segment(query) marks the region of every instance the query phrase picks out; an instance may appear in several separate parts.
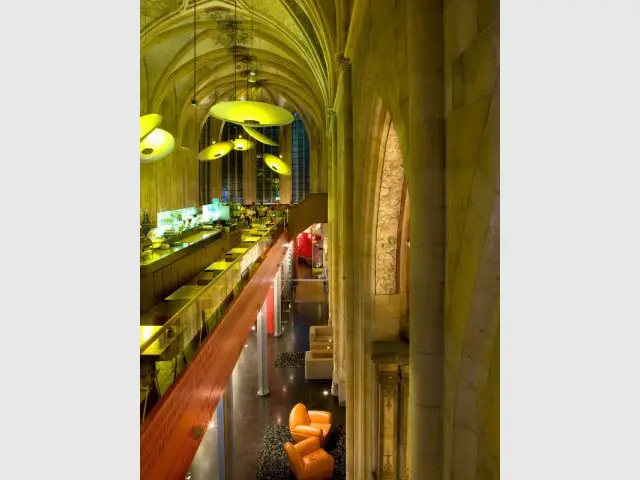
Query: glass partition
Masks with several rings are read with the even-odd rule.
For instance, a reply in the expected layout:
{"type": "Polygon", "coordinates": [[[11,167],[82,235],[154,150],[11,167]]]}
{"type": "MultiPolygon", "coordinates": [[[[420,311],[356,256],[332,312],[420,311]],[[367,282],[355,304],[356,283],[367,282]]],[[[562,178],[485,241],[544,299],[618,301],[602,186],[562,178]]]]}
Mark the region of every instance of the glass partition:
{"type": "Polygon", "coordinates": [[[230,252],[237,254],[231,260],[221,259],[211,264],[192,281],[178,289],[163,302],[141,317],[140,336],[140,364],[141,420],[142,422],[156,403],[167,391],[187,364],[193,361],[198,348],[214,330],[233,300],[245,286],[272,245],[283,230],[282,225],[278,224],[264,233],[249,229],[243,232],[243,244],[230,252]]]}

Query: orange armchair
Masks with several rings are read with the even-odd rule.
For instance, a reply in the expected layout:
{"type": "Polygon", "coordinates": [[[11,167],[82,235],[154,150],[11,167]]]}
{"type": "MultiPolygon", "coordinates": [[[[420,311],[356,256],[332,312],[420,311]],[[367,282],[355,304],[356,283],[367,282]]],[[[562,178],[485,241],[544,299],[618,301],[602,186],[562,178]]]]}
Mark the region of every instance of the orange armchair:
{"type": "Polygon", "coordinates": [[[289,460],[290,465],[295,475],[297,480],[322,480],[329,479],[333,476],[334,463],[334,459],[324,450],[320,446],[318,437],[310,437],[294,445],[290,442],[286,442],[284,448],[289,460]]]}
{"type": "Polygon", "coordinates": [[[320,446],[324,445],[331,429],[332,416],[330,412],[322,411],[308,411],[304,404],[299,403],[294,406],[290,414],[289,424],[291,435],[296,442],[300,442],[308,438],[313,437],[318,438],[320,446]]]}

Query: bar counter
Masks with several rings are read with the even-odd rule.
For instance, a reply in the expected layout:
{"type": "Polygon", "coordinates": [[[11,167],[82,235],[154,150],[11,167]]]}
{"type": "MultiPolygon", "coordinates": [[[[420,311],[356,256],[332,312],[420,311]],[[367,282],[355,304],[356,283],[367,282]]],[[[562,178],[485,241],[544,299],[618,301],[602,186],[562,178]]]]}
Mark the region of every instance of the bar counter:
{"type": "Polygon", "coordinates": [[[144,313],[193,277],[216,259],[222,257],[223,253],[232,249],[241,242],[241,230],[226,232],[219,229],[197,231],[183,238],[180,244],[165,250],[154,250],[150,257],[140,259],[140,312],[144,313]]]}
{"type": "Polygon", "coordinates": [[[165,249],[154,249],[152,255],[140,260],[141,275],[146,275],[164,267],[169,264],[210,243],[221,238],[223,233],[222,229],[216,228],[212,230],[203,230],[189,235],[181,240],[181,244],[165,249]]]}

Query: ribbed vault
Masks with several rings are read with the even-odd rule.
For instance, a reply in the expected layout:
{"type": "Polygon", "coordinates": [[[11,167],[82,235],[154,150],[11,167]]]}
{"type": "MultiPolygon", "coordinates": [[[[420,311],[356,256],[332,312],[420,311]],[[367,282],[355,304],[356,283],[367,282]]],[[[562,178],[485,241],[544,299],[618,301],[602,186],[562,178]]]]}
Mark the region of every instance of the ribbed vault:
{"type": "Polygon", "coordinates": [[[201,125],[212,103],[233,99],[235,89],[236,99],[246,98],[262,100],[299,112],[312,138],[323,133],[326,113],[334,95],[334,36],[335,8],[332,2],[317,2],[310,0],[238,0],[234,7],[234,0],[205,0],[196,3],[195,95],[199,107],[195,108],[190,104],[194,94],[193,3],[188,0],[141,0],[141,113],[156,112],[165,116],[165,126],[174,126],[176,139],[182,144],[194,136],[187,126],[201,125]],[[246,35],[239,35],[236,65],[227,40],[233,37],[228,21],[236,18],[246,35]],[[247,84],[246,72],[251,69],[257,72],[257,82],[247,84]]]}

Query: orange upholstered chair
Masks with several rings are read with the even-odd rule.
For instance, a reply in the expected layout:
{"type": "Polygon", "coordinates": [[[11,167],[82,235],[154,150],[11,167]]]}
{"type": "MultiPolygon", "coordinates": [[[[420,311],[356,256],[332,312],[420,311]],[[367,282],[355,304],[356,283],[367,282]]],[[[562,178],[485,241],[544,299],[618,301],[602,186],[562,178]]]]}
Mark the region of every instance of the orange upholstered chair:
{"type": "Polygon", "coordinates": [[[330,412],[322,411],[308,411],[304,404],[299,403],[295,405],[290,414],[289,423],[291,434],[295,441],[299,442],[311,437],[315,437],[319,439],[320,447],[324,445],[331,429],[332,416],[330,412]]]}
{"type": "Polygon", "coordinates": [[[294,445],[287,441],[284,447],[292,469],[297,479],[298,480],[320,480],[329,479],[333,476],[334,463],[334,459],[324,450],[320,446],[318,437],[310,437],[294,445]]]}

